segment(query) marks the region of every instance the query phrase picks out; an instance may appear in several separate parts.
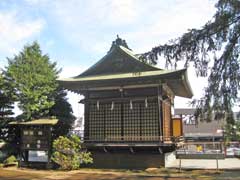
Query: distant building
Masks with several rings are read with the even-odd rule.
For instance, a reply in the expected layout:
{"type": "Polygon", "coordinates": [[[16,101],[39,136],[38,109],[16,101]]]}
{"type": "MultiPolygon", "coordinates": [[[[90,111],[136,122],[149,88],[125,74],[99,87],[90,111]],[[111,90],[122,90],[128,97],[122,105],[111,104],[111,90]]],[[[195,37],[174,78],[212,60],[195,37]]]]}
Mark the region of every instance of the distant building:
{"type": "Polygon", "coordinates": [[[72,134],[78,135],[82,140],[84,136],[84,118],[82,115],[81,117],[77,117],[74,123],[72,128],[71,133],[72,134]]]}
{"type": "Polygon", "coordinates": [[[176,116],[180,116],[182,119],[183,123],[183,134],[186,140],[203,141],[218,141],[223,139],[223,132],[224,122],[222,121],[213,121],[209,122],[201,121],[196,122],[194,115],[195,109],[191,109],[189,108],[187,109],[175,109],[174,111],[174,115],[176,116]]]}

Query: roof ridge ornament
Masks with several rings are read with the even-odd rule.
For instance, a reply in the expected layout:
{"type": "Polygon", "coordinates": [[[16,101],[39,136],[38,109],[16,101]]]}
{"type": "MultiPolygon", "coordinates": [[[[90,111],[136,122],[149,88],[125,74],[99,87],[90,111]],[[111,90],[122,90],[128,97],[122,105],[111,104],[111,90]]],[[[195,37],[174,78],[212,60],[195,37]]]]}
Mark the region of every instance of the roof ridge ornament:
{"type": "Polygon", "coordinates": [[[112,47],[111,45],[110,52],[112,50],[114,46],[122,46],[130,50],[131,50],[128,46],[125,40],[120,38],[118,34],[117,33],[117,37],[116,40],[112,42],[112,47]]]}

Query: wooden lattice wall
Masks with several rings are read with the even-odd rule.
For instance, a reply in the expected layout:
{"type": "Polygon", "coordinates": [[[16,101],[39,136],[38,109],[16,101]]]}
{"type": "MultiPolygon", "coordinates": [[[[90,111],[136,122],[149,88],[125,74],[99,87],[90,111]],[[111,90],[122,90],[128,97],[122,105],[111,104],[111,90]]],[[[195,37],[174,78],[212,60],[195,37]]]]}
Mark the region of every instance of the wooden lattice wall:
{"type": "Polygon", "coordinates": [[[159,123],[159,111],[157,99],[147,102],[143,101],[129,102],[120,102],[112,104],[112,102],[98,103],[90,103],[89,106],[89,140],[103,140],[107,141],[116,140],[137,141],[142,140],[155,140],[159,139],[160,130],[159,123]]]}

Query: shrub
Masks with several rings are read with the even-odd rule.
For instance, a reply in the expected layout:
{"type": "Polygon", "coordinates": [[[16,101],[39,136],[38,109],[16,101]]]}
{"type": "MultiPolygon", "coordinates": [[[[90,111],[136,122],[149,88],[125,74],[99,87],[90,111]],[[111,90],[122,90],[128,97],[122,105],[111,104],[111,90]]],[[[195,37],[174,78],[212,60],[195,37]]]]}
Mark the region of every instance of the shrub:
{"type": "Polygon", "coordinates": [[[1,149],[0,152],[0,163],[4,163],[2,162],[6,159],[7,155],[8,154],[4,153],[1,149]]]}
{"type": "Polygon", "coordinates": [[[17,160],[15,156],[12,155],[10,156],[6,159],[5,159],[3,163],[4,163],[4,167],[5,166],[17,165],[17,160]]]}
{"type": "Polygon", "coordinates": [[[78,169],[80,166],[80,164],[85,164],[92,163],[93,161],[91,157],[91,153],[86,151],[87,150],[82,149],[82,144],[80,140],[77,136],[74,135],[69,138],[61,136],[53,142],[53,145],[54,151],[52,155],[52,160],[59,165],[60,165],[60,168],[64,170],[69,170],[78,169]]]}

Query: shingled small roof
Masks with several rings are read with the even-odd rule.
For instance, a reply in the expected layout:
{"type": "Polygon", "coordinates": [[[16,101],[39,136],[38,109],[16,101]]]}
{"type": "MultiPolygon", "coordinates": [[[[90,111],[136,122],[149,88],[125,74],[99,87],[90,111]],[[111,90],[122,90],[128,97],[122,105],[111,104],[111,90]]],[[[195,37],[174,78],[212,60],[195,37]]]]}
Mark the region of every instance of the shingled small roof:
{"type": "Polygon", "coordinates": [[[139,59],[130,49],[125,41],[117,37],[117,39],[113,42],[111,47],[107,54],[95,64],[81,74],[75,77],[63,79],[58,80],[61,85],[67,89],[80,92],[86,90],[90,88],[98,87],[117,86],[121,86],[138,83],[139,84],[158,83],[163,82],[168,84],[168,85],[177,96],[179,96],[191,98],[193,94],[190,87],[187,76],[187,69],[177,70],[163,70],[148,64],[139,60],[139,59]]]}

